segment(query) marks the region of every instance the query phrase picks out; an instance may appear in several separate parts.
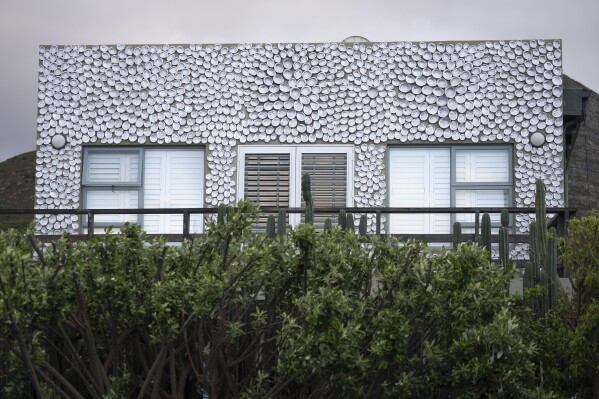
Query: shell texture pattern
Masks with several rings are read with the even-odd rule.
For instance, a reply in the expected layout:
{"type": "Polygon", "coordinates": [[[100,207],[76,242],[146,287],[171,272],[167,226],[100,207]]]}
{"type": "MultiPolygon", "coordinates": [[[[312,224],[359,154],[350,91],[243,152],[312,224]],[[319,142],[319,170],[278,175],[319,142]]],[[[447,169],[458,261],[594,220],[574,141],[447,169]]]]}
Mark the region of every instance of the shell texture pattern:
{"type": "MultiPolygon", "coordinates": [[[[354,199],[356,206],[384,206],[386,197],[384,161],[387,144],[409,143],[514,143],[515,202],[517,206],[533,206],[535,178],[542,178],[547,186],[547,206],[563,206],[564,199],[561,41],[530,40],[475,43],[382,43],[266,44],[159,46],[51,46],[40,48],[37,131],[36,208],[43,209],[80,207],[82,146],[90,145],[201,145],[206,147],[206,205],[234,202],[236,145],[251,143],[305,144],[318,143],[354,144],[356,153],[354,199]]],[[[37,227],[42,234],[79,228],[76,216],[41,216],[37,227]]],[[[517,230],[527,231],[529,219],[519,214],[517,230]]]]}

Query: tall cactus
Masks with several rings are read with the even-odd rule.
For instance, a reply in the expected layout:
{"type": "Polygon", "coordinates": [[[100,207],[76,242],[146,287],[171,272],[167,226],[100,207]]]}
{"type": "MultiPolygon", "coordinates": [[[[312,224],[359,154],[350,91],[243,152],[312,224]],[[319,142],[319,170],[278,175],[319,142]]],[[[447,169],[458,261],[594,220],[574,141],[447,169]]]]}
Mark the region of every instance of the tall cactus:
{"type": "Polygon", "coordinates": [[[535,283],[534,274],[533,268],[534,269],[532,262],[528,261],[525,265],[523,281],[523,286],[524,290],[530,289],[534,287],[535,283]]]}
{"type": "Polygon", "coordinates": [[[455,222],[453,226],[453,240],[452,244],[454,249],[457,249],[458,245],[461,241],[461,236],[462,232],[461,227],[461,223],[459,222],[455,222]]]}
{"type": "Polygon", "coordinates": [[[324,231],[327,232],[331,231],[332,229],[332,222],[330,218],[326,218],[324,224],[324,231]]]}
{"type": "Polygon", "coordinates": [[[558,281],[557,266],[557,246],[556,229],[553,227],[549,229],[549,233],[547,253],[547,268],[548,282],[549,284],[547,288],[548,290],[549,304],[551,309],[555,309],[557,305],[557,285],[558,281]]]}
{"type": "Polygon", "coordinates": [[[548,246],[547,236],[546,201],[545,200],[546,195],[545,186],[541,179],[537,179],[536,184],[535,203],[535,207],[537,236],[539,245],[537,249],[538,251],[538,256],[540,265],[545,265],[547,258],[547,244],[548,246]]]}
{"type": "Polygon", "coordinates": [[[529,232],[530,239],[529,246],[529,257],[534,265],[534,279],[535,283],[540,283],[540,271],[542,267],[539,254],[540,252],[540,241],[538,237],[538,232],[537,225],[536,221],[532,221],[530,225],[529,232]]]}
{"type": "Polygon", "coordinates": [[[499,230],[499,256],[500,262],[506,272],[509,264],[509,213],[507,209],[503,209],[501,213],[501,226],[499,230]]]}
{"type": "Polygon", "coordinates": [[[367,216],[366,214],[362,214],[360,217],[359,224],[359,229],[358,229],[360,237],[361,236],[366,236],[367,234],[367,216]]]}
{"type": "Polygon", "coordinates": [[[302,175],[301,189],[302,187],[302,194],[305,204],[305,224],[313,224],[314,218],[314,209],[312,196],[311,189],[311,185],[310,176],[307,172],[302,175]]]}
{"type": "Polygon", "coordinates": [[[527,263],[527,271],[530,263],[532,271],[527,273],[533,276],[528,278],[526,270],[524,285],[525,291],[537,285],[541,285],[545,289],[545,293],[542,297],[538,299],[538,305],[533,307],[533,313],[541,316],[557,306],[557,284],[558,280],[557,269],[557,251],[556,232],[555,228],[551,228],[548,233],[547,228],[547,224],[545,194],[545,186],[539,178],[536,183],[535,210],[536,216],[535,221],[531,222],[530,229],[529,252],[531,262],[527,263]],[[532,278],[532,282],[527,280],[532,278]]]}
{"type": "Polygon", "coordinates": [[[347,217],[346,224],[345,228],[350,231],[355,232],[355,227],[353,215],[352,213],[347,213],[347,217]]]}
{"type": "Polygon", "coordinates": [[[548,276],[545,270],[540,270],[540,284],[544,287],[546,291],[545,295],[539,298],[539,304],[540,312],[539,312],[541,316],[545,315],[550,308],[550,296],[548,290],[550,285],[548,276]]]}
{"type": "Polygon", "coordinates": [[[345,210],[341,210],[339,211],[338,222],[338,226],[343,230],[347,229],[346,228],[347,222],[347,215],[345,210]]]}
{"type": "Polygon", "coordinates": [[[274,215],[269,215],[267,219],[266,232],[267,236],[270,238],[275,238],[276,236],[276,224],[274,215]]]}
{"type": "Polygon", "coordinates": [[[287,232],[287,217],[286,212],[284,209],[280,209],[278,213],[277,224],[277,235],[280,237],[285,237],[287,232]]]}
{"type": "MultiPolygon", "coordinates": [[[[524,271],[523,282],[523,289],[524,293],[533,288],[534,288],[535,284],[534,271],[535,267],[532,262],[528,261],[525,265],[524,271]]],[[[535,305],[535,298],[530,298],[529,305],[534,316],[538,313],[537,308],[535,305]]]]}
{"type": "Polygon", "coordinates": [[[483,247],[487,250],[489,258],[491,257],[491,222],[489,213],[484,213],[482,217],[480,242],[482,247],[483,247]]]}

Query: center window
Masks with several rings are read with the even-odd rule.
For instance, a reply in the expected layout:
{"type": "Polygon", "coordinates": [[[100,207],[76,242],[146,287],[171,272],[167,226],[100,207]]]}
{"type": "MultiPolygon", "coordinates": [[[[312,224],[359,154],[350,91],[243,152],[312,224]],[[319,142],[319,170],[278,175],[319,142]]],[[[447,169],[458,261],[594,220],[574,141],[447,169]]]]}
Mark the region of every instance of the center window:
{"type": "MultiPolygon", "coordinates": [[[[283,208],[304,206],[301,190],[301,176],[305,173],[310,174],[313,201],[315,207],[342,207],[353,206],[350,191],[353,186],[352,180],[353,148],[349,146],[328,145],[324,146],[243,146],[239,148],[238,178],[239,196],[253,201],[263,207],[278,207],[283,208]]],[[[321,230],[326,218],[337,216],[320,214],[315,217],[315,226],[321,230]]],[[[288,214],[289,224],[296,225],[304,219],[301,214],[288,214]]],[[[260,220],[260,227],[264,227],[266,218],[260,220]]]]}
{"type": "MultiPolygon", "coordinates": [[[[393,207],[444,208],[454,207],[467,208],[501,208],[510,206],[512,195],[511,148],[505,146],[479,147],[455,146],[451,147],[414,147],[390,148],[389,153],[389,183],[390,187],[389,206],[393,207]]],[[[454,221],[458,221],[462,224],[463,232],[473,232],[474,218],[473,214],[426,214],[411,213],[392,215],[390,219],[390,233],[395,234],[448,234],[454,221]]],[[[492,224],[497,225],[499,221],[499,215],[491,215],[492,224]]]]}

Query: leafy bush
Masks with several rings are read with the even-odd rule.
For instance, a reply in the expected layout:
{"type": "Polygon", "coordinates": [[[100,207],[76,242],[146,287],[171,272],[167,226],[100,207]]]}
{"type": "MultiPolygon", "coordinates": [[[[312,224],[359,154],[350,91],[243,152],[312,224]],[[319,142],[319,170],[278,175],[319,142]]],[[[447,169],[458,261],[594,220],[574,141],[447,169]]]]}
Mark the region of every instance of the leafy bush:
{"type": "Polygon", "coordinates": [[[255,206],[242,201],[236,210],[223,216],[224,223],[209,223],[206,234],[179,247],[168,247],[159,239],[149,244],[137,226],[125,226],[120,233],[73,244],[65,237],[49,247],[41,247],[33,237],[13,232],[0,235],[0,376],[0,387],[5,397],[41,396],[86,397],[200,397],[204,391],[212,398],[263,397],[545,397],[549,394],[536,386],[534,362],[539,354],[534,343],[526,341],[513,301],[504,290],[510,274],[489,262],[487,254],[477,246],[462,244],[456,250],[431,256],[422,242],[399,242],[392,237],[360,236],[339,228],[316,234],[312,225],[300,225],[285,237],[272,238],[252,231],[256,216],[255,206]]]}
{"type": "Polygon", "coordinates": [[[557,309],[540,320],[527,320],[533,337],[542,349],[539,354],[538,364],[539,372],[545,384],[564,397],[589,398],[599,398],[599,215],[593,215],[572,220],[569,227],[569,235],[560,242],[561,259],[572,286],[571,292],[562,290],[557,309]]]}

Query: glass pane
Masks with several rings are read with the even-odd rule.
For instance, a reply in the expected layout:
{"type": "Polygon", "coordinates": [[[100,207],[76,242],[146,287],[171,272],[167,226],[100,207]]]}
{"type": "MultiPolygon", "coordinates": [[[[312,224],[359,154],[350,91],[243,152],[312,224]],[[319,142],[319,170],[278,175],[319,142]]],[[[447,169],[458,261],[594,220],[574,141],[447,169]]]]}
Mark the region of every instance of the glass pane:
{"type": "MultiPolygon", "coordinates": [[[[83,208],[90,209],[138,209],[138,190],[88,190],[86,194],[86,202],[83,208]]],[[[95,215],[94,220],[96,224],[113,225],[118,226],[125,222],[138,223],[138,215],[95,215]]]]}
{"type": "MultiPolygon", "coordinates": [[[[477,208],[501,208],[509,206],[509,190],[505,189],[460,189],[456,191],[456,207],[477,208]]],[[[463,223],[474,223],[474,214],[456,214],[456,221],[463,223]]],[[[490,214],[492,223],[500,223],[500,214],[490,214]]]]}
{"type": "Polygon", "coordinates": [[[119,152],[97,151],[88,151],[86,158],[86,183],[93,184],[102,184],[139,183],[139,152],[119,152]]]}
{"type": "Polygon", "coordinates": [[[487,150],[475,150],[461,149],[456,151],[456,182],[461,183],[473,183],[496,182],[500,183],[509,182],[509,149],[487,150]]]}

